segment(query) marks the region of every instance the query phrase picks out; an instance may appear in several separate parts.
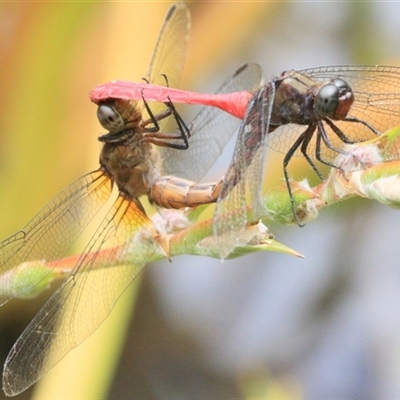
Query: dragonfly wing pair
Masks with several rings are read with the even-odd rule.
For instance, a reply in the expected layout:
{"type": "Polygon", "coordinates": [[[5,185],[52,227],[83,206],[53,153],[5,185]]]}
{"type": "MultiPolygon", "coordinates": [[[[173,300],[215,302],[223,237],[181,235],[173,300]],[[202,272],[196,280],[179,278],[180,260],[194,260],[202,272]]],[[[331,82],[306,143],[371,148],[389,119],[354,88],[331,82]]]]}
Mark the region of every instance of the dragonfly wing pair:
{"type": "MultiPolygon", "coordinates": [[[[57,196],[41,211],[32,220],[26,227],[0,244],[0,286],[4,301],[31,291],[51,272],[41,269],[36,272],[30,264],[43,263],[50,269],[56,267],[71,249],[78,237],[101,210],[105,209],[104,217],[95,232],[71,273],[47,302],[14,345],[5,363],[3,377],[3,389],[7,395],[12,396],[24,391],[64,357],[72,349],[77,346],[95,330],[109,314],[118,299],[153,254],[159,250],[159,234],[135,198],[129,199],[119,193],[112,196],[113,181],[100,170],[83,177],[68,187],[57,196]],[[28,266],[30,269],[21,284],[21,275],[28,266]],[[101,297],[96,297],[95,293],[101,293],[101,297]]],[[[184,3],[173,5],[168,12],[152,60],[149,74],[151,78],[166,74],[172,83],[178,82],[183,64],[190,24],[190,15],[184,3]]]]}
{"type": "MultiPolygon", "coordinates": [[[[91,334],[104,320],[110,313],[117,300],[141,270],[147,261],[158,249],[158,235],[151,221],[140,211],[135,203],[118,196],[110,208],[72,271],[35,317],[14,345],[8,356],[4,367],[3,380],[3,389],[7,395],[16,395],[35,382],[58,362],[72,349],[77,346],[91,334]]],[[[79,232],[98,211],[109,203],[112,183],[99,172],[87,175],[70,186],[54,199],[52,208],[48,208],[47,218],[41,218],[41,225],[46,228],[27,232],[28,247],[17,257],[24,260],[26,256],[32,256],[32,252],[25,254],[36,241],[43,256],[46,252],[43,248],[56,248],[61,236],[62,246],[67,250],[66,246],[73,242],[79,232]],[[60,205],[66,197],[70,197],[70,201],[60,205]]],[[[57,256],[63,256],[58,250],[57,256]]],[[[52,264],[58,264],[56,259],[52,264]]]]}
{"type": "MultiPolygon", "coordinates": [[[[167,175],[173,175],[197,182],[202,178],[215,162],[222,152],[226,145],[238,128],[239,120],[231,115],[224,112],[218,109],[209,107],[203,107],[188,127],[191,133],[189,140],[189,147],[187,150],[178,152],[169,148],[160,148],[163,162],[163,172],[167,175]]],[[[245,91],[253,92],[259,87],[262,79],[262,72],[259,64],[249,63],[237,69],[234,74],[223,83],[216,93],[227,93],[241,91],[245,91]]]]}
{"type": "Polygon", "coordinates": [[[275,92],[274,84],[268,84],[259,89],[250,100],[244,117],[241,123],[232,159],[223,181],[223,186],[216,207],[214,218],[214,232],[221,257],[225,258],[233,249],[237,245],[241,235],[249,221],[258,221],[261,210],[261,187],[263,180],[266,150],[271,113],[275,92]],[[252,205],[251,210],[247,210],[246,197],[246,183],[248,187],[252,205]]]}

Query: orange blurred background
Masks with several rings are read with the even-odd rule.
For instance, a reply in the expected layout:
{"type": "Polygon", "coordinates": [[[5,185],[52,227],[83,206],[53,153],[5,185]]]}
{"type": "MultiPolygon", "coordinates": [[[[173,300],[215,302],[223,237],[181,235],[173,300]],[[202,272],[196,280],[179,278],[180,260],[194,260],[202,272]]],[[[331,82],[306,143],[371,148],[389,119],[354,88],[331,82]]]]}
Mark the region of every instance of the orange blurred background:
{"type": "MultiPolygon", "coordinates": [[[[96,119],[96,108],[88,99],[88,93],[96,84],[118,79],[139,81],[145,74],[164,16],[170,2],[94,2],[31,2],[0,3],[0,72],[1,103],[0,112],[0,234],[5,237],[21,227],[56,193],[79,176],[97,168],[100,144],[96,139],[103,131],[96,119]]],[[[399,59],[398,32],[390,16],[399,15],[396,5],[379,6],[366,3],[210,2],[188,2],[192,15],[192,31],[181,87],[204,92],[212,91],[243,62],[258,61],[264,69],[266,79],[287,69],[346,63],[397,64],[399,59]]],[[[212,368],[205,373],[204,387],[209,398],[253,398],[253,394],[266,399],[279,395],[300,398],[307,392],[302,376],[287,366],[270,376],[269,360],[258,369],[254,366],[228,377],[219,371],[212,376],[212,368]]],[[[51,374],[58,380],[55,386],[48,385],[35,397],[30,390],[16,398],[89,398],[87,393],[96,393],[95,398],[118,398],[107,394],[107,388],[113,378],[114,358],[107,353],[98,363],[110,367],[110,371],[95,373],[93,384],[98,392],[67,392],[78,387],[78,377],[88,384],[90,355],[83,353],[83,359],[71,362],[72,368],[51,374]]],[[[43,296],[35,302],[14,301],[1,310],[2,357],[6,356],[12,344],[35,313],[43,300],[43,296]]],[[[296,250],[308,255],[321,250],[299,240],[314,228],[307,227],[302,230],[291,228],[276,230],[300,247],[296,250]]],[[[95,354],[120,336],[120,347],[123,343],[123,318],[109,323],[112,330],[105,334],[105,343],[93,345],[95,354]]],[[[274,185],[281,180],[281,155],[271,153],[267,175],[268,185],[274,185]]],[[[180,379],[185,380],[187,376],[177,374],[174,389],[160,392],[156,385],[140,398],[177,398],[180,379]]],[[[335,230],[338,249],[348,245],[348,241],[341,242],[351,220],[346,220],[335,230]]],[[[365,209],[365,203],[352,203],[343,213],[353,218],[356,209],[365,209]]],[[[317,237],[323,236],[332,220],[327,217],[323,226],[316,224],[317,237]]],[[[262,263],[258,257],[239,261],[241,272],[249,263],[262,263]]],[[[161,335],[156,343],[147,342],[143,345],[163,348],[159,341],[170,339],[161,335]]],[[[126,393],[126,398],[138,398],[130,388],[122,388],[119,393],[126,393]]],[[[132,302],[127,294],[125,314],[129,319],[132,302]]],[[[301,164],[296,164],[296,178],[305,175],[301,164]]],[[[199,393],[183,391],[185,398],[199,398],[199,393]]],[[[189,339],[188,352],[194,352],[196,339],[189,339]]],[[[281,256],[276,263],[288,265],[287,256],[281,256]]],[[[351,225],[356,235],[363,227],[361,214],[358,229],[351,225]]],[[[179,360],[180,354],[168,353],[171,359],[179,360]]],[[[183,108],[183,115],[193,115],[193,111],[183,108]]],[[[331,296],[342,294],[335,286],[331,296]]],[[[328,265],[331,258],[315,262],[328,265]]],[[[313,256],[301,266],[306,270],[313,256]]],[[[201,355],[191,363],[200,363],[201,355]]],[[[192,257],[185,262],[195,265],[192,257]]],[[[398,218],[395,211],[390,210],[394,218],[398,218]]],[[[152,380],[148,379],[145,384],[151,386],[152,380]]],[[[375,211],[367,208],[367,215],[375,211]]],[[[236,302],[233,291],[231,301],[236,302]]]]}

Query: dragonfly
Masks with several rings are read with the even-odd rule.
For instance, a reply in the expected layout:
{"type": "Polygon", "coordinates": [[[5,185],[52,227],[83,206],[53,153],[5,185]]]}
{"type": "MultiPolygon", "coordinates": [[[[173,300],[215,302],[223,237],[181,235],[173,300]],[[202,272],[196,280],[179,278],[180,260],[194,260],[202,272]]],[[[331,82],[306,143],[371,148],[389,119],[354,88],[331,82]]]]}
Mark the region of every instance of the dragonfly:
{"type": "Polygon", "coordinates": [[[221,94],[206,94],[117,80],[95,87],[90,94],[90,99],[95,102],[109,98],[120,99],[137,98],[139,93],[148,99],[162,101],[167,98],[176,103],[199,104],[219,108],[243,120],[240,127],[233,156],[220,192],[214,217],[214,230],[217,236],[229,232],[239,232],[247,224],[244,181],[248,183],[252,207],[252,218],[257,221],[261,212],[261,189],[264,175],[267,146],[284,154],[283,163],[283,172],[292,207],[294,222],[303,227],[300,216],[296,211],[288,170],[289,163],[294,155],[302,155],[319,178],[324,179],[314,160],[338,169],[334,161],[338,154],[345,154],[344,145],[365,141],[400,123],[400,68],[391,66],[338,65],[306,69],[285,71],[260,87],[255,92],[243,91],[221,94]],[[228,211],[237,210],[229,219],[224,217],[228,211]]]}
{"type": "MultiPolygon", "coordinates": [[[[56,196],[21,230],[0,243],[0,290],[2,303],[35,290],[50,275],[48,269],[32,269],[38,264],[57,270],[61,269],[77,238],[89,227],[95,228],[94,233],[80,256],[69,256],[77,263],[15,343],[6,360],[3,373],[3,389],[8,396],[17,395],[37,381],[69,352],[93,333],[109,314],[120,296],[140,272],[148,260],[159,254],[168,256],[168,242],[146,213],[138,197],[147,195],[158,207],[181,208],[215,201],[221,182],[206,184],[195,184],[215,160],[237,127],[239,120],[227,114],[211,109],[203,108],[190,124],[178,134],[163,135],[165,123],[168,119],[183,122],[169,100],[151,107],[146,101],[106,101],[99,105],[97,113],[100,124],[109,131],[98,139],[104,144],[100,156],[100,168],[78,179],[56,196]],[[172,174],[181,169],[179,158],[186,168],[186,176],[176,178],[172,174]],[[225,128],[222,136],[218,137],[221,124],[225,128]],[[206,152],[206,145],[211,144],[213,151],[206,152]],[[101,298],[91,295],[102,292],[101,298]],[[21,274],[26,277],[21,285],[21,274]],[[101,214],[101,222],[95,219],[101,214]],[[189,159],[193,168],[189,170],[189,159]],[[115,110],[122,119],[116,117],[115,110]],[[204,159],[198,159],[204,153],[204,159]]],[[[169,9],[156,45],[147,78],[149,82],[168,79],[169,83],[177,84],[182,70],[190,23],[190,15],[185,4],[177,3],[169,9]]],[[[247,64],[241,68],[221,86],[220,91],[251,90],[259,86],[261,79],[261,68],[255,64],[247,64]]]]}

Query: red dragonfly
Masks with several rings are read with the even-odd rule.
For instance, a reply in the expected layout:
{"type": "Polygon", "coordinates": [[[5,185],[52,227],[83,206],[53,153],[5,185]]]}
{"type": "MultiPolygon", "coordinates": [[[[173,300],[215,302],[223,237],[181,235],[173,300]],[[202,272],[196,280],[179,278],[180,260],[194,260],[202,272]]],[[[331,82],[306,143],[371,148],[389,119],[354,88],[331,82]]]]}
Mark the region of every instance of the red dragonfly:
{"type": "MultiPolygon", "coordinates": [[[[168,242],[146,214],[139,200],[139,196],[146,195],[157,205],[175,209],[216,201],[220,184],[197,184],[192,182],[203,176],[222,150],[217,143],[225,145],[237,126],[237,119],[213,109],[203,109],[186,129],[169,99],[154,108],[145,103],[142,111],[138,101],[104,101],[98,108],[99,121],[110,131],[98,139],[104,143],[100,158],[100,168],[80,178],[61,192],[36,215],[23,229],[0,243],[0,289],[2,304],[14,297],[26,295],[42,284],[51,272],[38,266],[42,265],[59,270],[77,238],[89,226],[95,228],[95,232],[71,272],[35,317],[14,345],[4,365],[3,388],[7,395],[12,396],[24,391],[84,340],[100,325],[109,314],[120,296],[154,254],[168,254],[168,242]],[[179,134],[163,134],[163,125],[172,117],[182,129],[179,134]],[[175,178],[171,174],[186,168],[184,178],[175,178]],[[100,214],[103,220],[98,223],[93,219],[100,214]],[[207,153],[205,144],[211,144],[212,149],[207,153]],[[220,124],[226,128],[219,137],[220,124]],[[91,295],[102,292],[101,299],[91,295]],[[187,147],[186,140],[191,146],[186,150],[176,150],[187,147]]],[[[165,75],[170,83],[177,84],[182,70],[190,22],[190,16],[185,4],[178,3],[169,9],[155,49],[148,76],[150,82],[165,75]]],[[[221,87],[220,91],[252,90],[260,84],[261,69],[253,63],[243,67],[221,87]]]]}
{"type": "Polygon", "coordinates": [[[190,104],[198,104],[216,107],[243,119],[239,132],[233,157],[220,192],[214,219],[215,232],[219,235],[228,232],[237,233],[247,224],[244,181],[248,183],[252,202],[253,220],[257,220],[260,213],[260,190],[262,186],[266,146],[284,153],[283,171],[292,206],[295,221],[301,226],[301,216],[296,213],[287,167],[293,155],[303,155],[318,176],[323,178],[312,158],[332,167],[336,167],[334,160],[338,153],[346,153],[342,148],[344,143],[353,143],[363,141],[375,136],[400,123],[400,68],[387,66],[362,66],[340,65],[284,72],[254,92],[244,91],[222,94],[203,94],[156,86],[122,81],[115,81],[97,86],[90,94],[91,100],[97,103],[108,98],[119,99],[134,99],[144,95],[147,100],[180,102],[190,104]],[[223,218],[229,210],[232,214],[232,218],[223,218]]]}

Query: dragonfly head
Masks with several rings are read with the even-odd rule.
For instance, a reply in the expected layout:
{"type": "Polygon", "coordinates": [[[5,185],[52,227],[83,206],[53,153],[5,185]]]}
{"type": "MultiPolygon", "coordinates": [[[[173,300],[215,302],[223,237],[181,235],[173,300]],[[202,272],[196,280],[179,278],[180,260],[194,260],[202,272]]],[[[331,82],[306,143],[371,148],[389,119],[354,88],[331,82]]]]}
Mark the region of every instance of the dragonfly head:
{"type": "Polygon", "coordinates": [[[316,97],[315,102],[316,111],[321,118],[330,117],[336,119],[342,119],[346,117],[354,100],[354,98],[351,87],[343,79],[337,78],[329,83],[321,87],[316,97]]]}
{"type": "Polygon", "coordinates": [[[102,127],[107,130],[111,133],[116,133],[122,131],[125,127],[125,122],[123,118],[115,109],[110,102],[106,102],[99,104],[97,111],[97,117],[102,127]]]}

